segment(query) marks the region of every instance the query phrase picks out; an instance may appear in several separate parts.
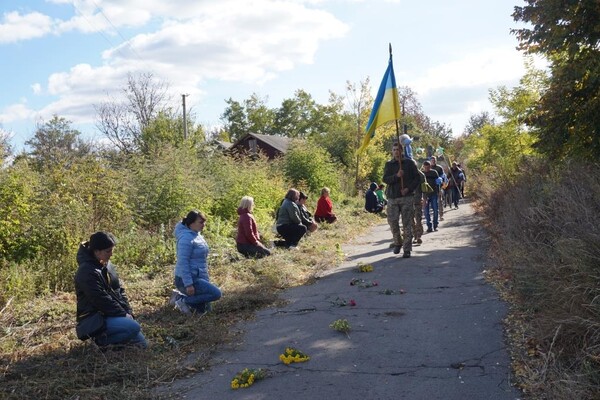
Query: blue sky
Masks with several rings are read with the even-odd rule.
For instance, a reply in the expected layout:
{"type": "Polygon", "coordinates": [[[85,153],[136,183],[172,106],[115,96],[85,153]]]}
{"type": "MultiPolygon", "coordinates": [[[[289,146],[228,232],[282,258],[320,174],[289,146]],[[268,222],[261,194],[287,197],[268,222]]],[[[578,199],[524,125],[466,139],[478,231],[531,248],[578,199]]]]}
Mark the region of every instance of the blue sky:
{"type": "Polygon", "coordinates": [[[267,98],[269,107],[278,107],[283,99],[291,98],[298,89],[306,90],[320,103],[326,103],[331,91],[344,96],[347,81],[357,84],[369,77],[374,96],[387,65],[389,42],[393,45],[394,67],[398,86],[408,86],[416,92],[426,114],[434,120],[451,126],[456,135],[462,132],[471,114],[490,110],[488,91],[501,85],[514,86],[524,73],[523,55],[516,50],[517,42],[509,29],[517,27],[511,16],[515,5],[523,5],[519,0],[296,0],[1,0],[0,8],[0,129],[11,136],[11,143],[17,151],[35,132],[36,124],[48,120],[55,114],[69,119],[88,138],[101,139],[94,126],[94,105],[107,99],[107,95],[118,96],[129,73],[149,72],[169,83],[174,107],[179,106],[182,93],[188,93],[187,103],[199,124],[216,126],[229,98],[242,101],[254,93],[267,98]]]}

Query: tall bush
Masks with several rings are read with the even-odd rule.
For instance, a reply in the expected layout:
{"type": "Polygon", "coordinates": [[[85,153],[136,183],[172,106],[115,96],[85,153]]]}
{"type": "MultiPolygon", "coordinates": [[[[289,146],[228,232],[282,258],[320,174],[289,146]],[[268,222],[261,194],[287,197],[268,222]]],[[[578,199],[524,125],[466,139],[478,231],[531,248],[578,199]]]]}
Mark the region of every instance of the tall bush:
{"type": "Polygon", "coordinates": [[[333,194],[339,189],[340,183],[339,168],[330,160],[330,156],[327,151],[309,141],[302,142],[298,141],[293,143],[283,159],[283,168],[285,175],[292,185],[300,187],[305,186],[311,193],[319,193],[321,188],[325,186],[331,188],[333,194]]]}
{"type": "Polygon", "coordinates": [[[38,209],[37,192],[39,181],[39,176],[28,164],[25,160],[21,160],[13,166],[0,170],[0,258],[7,260],[18,261],[32,256],[37,250],[35,244],[31,242],[31,229],[39,217],[37,213],[38,209]]]}

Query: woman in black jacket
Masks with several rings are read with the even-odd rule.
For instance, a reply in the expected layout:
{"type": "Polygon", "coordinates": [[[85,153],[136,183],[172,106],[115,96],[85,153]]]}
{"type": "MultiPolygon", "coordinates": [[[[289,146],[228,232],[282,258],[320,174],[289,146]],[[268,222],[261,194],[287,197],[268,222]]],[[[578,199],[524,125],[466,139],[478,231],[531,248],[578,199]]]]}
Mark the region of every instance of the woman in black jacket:
{"type": "Polygon", "coordinates": [[[104,326],[98,331],[88,333],[100,347],[117,344],[130,344],[145,348],[147,344],[139,323],[135,321],[129,302],[124,290],[120,285],[119,279],[113,264],[109,262],[116,240],[112,234],[104,232],[97,232],[91,235],[90,240],[81,244],[77,254],[77,260],[79,267],[75,276],[75,286],[77,298],[77,319],[78,325],[82,325],[82,321],[88,318],[93,318],[95,314],[100,313],[104,320],[104,326]]]}

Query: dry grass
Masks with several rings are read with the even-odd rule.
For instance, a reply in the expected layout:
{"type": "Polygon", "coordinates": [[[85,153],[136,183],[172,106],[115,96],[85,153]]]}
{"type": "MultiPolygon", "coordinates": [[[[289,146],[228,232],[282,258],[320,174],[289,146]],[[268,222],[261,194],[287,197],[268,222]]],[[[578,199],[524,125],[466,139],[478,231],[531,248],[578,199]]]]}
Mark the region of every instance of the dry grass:
{"type": "Polygon", "coordinates": [[[512,346],[513,366],[519,385],[531,399],[600,399],[600,225],[597,218],[600,213],[600,178],[597,165],[582,165],[568,164],[556,170],[548,166],[528,165],[523,169],[531,172],[514,185],[508,185],[494,193],[482,188],[481,203],[495,240],[494,250],[491,256],[497,267],[489,272],[490,279],[496,283],[513,306],[506,323],[508,336],[512,346]]]}
{"type": "Polygon", "coordinates": [[[92,343],[79,341],[74,334],[75,295],[71,293],[58,293],[27,300],[12,299],[8,301],[0,311],[0,399],[152,399],[152,388],[206,368],[215,349],[236,337],[229,328],[238,321],[252,316],[254,310],[276,303],[278,290],[310,282],[319,272],[338,265],[343,257],[338,247],[382,219],[362,211],[362,200],[356,199],[345,207],[336,207],[339,221],[320,230],[301,242],[300,251],[275,250],[274,256],[259,260],[247,260],[239,257],[232,248],[213,249],[210,261],[212,279],[223,289],[224,297],[214,304],[214,312],[199,319],[188,319],[167,305],[171,287],[172,273],[170,268],[150,278],[135,271],[119,270],[134,308],[151,348],[145,351],[130,349],[102,353],[92,343]]]}

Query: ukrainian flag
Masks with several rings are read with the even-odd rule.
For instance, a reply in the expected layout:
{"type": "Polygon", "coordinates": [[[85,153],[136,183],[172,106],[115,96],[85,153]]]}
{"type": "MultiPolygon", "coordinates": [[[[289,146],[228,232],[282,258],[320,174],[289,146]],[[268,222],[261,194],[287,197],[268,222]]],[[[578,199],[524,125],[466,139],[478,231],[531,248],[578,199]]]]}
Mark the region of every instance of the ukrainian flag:
{"type": "Polygon", "coordinates": [[[368,123],[366,127],[366,132],[361,146],[358,150],[359,154],[367,147],[370,141],[375,135],[375,130],[380,126],[389,121],[399,119],[400,117],[400,109],[398,99],[398,93],[393,68],[391,49],[390,54],[389,63],[378,91],[368,123]]]}

